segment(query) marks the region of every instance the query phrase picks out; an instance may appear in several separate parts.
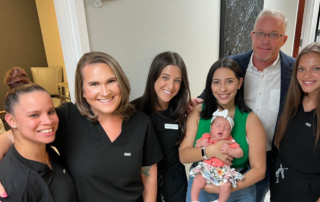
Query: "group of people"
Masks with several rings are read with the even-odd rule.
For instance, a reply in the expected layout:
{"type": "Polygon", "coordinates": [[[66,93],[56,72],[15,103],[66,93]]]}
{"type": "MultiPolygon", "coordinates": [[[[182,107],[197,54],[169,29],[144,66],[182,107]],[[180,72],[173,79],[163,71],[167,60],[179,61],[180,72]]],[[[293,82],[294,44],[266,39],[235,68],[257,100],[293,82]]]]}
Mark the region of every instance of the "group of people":
{"type": "Polygon", "coordinates": [[[280,51],[287,39],[286,31],[287,19],[282,13],[276,10],[263,10],[257,18],[251,36],[252,48],[249,52],[220,59],[213,64],[208,72],[204,92],[197,98],[191,99],[186,65],[179,54],[172,52],[163,52],[155,57],[150,68],[144,93],[140,98],[129,102],[130,88],[129,80],[116,60],[106,53],[98,52],[91,52],[84,54],[77,64],[75,83],[75,103],[65,103],[55,109],[48,93],[42,87],[30,82],[22,68],[13,68],[6,74],[5,83],[9,89],[5,97],[5,119],[12,129],[0,135],[0,198],[2,202],[37,201],[76,201],[83,202],[92,201],[147,202],[152,201],[251,202],[263,202],[266,194],[270,187],[272,202],[320,201],[320,160],[318,160],[320,129],[320,121],[317,117],[320,112],[320,43],[313,43],[303,49],[296,60],[280,51]],[[188,179],[183,163],[192,163],[188,179]],[[52,147],[58,150],[59,155],[52,147]]]}

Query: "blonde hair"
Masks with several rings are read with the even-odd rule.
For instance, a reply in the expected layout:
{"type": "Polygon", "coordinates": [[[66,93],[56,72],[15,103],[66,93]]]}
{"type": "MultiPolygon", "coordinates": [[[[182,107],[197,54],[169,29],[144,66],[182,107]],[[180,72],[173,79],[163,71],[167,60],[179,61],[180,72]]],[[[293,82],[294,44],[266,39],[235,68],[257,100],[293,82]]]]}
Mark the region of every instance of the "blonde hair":
{"type": "Polygon", "coordinates": [[[91,64],[104,63],[108,65],[111,68],[115,75],[121,92],[121,100],[119,105],[113,113],[115,115],[119,115],[125,120],[129,118],[135,111],[134,107],[129,103],[129,98],[131,89],[128,78],[127,78],[118,62],[111,56],[105,53],[101,52],[88,52],[83,55],[80,59],[77,65],[76,73],[75,78],[75,93],[76,103],[77,107],[82,115],[87,117],[89,120],[95,122],[99,118],[92,112],[91,107],[87,101],[83,96],[83,76],[82,72],[84,67],[91,64]]]}

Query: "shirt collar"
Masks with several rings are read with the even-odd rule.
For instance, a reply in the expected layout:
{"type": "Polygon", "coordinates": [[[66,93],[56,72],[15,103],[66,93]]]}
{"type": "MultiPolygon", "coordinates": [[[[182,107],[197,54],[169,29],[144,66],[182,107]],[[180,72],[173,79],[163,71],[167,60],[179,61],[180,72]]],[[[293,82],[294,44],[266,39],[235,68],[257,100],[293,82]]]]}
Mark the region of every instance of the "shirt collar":
{"type": "MultiPolygon", "coordinates": [[[[16,149],[14,145],[13,145],[10,150],[11,150],[11,155],[19,161],[24,165],[30,169],[35,171],[36,172],[45,180],[47,184],[50,184],[53,178],[52,171],[47,165],[39,162],[27,159],[20,155],[20,154],[16,149]]],[[[52,169],[53,167],[52,154],[48,145],[46,148],[47,152],[48,151],[51,163],[52,169]]]]}
{"type": "MultiPolygon", "coordinates": [[[[266,71],[264,70],[270,71],[272,69],[280,67],[278,64],[279,64],[280,58],[280,53],[279,53],[277,58],[274,62],[273,64],[272,64],[268,67],[263,70],[266,71]]],[[[259,70],[254,66],[253,61],[253,56],[254,52],[252,52],[250,59],[250,60],[249,66],[252,70],[257,71],[259,70]]]]}
{"type": "Polygon", "coordinates": [[[299,110],[304,113],[313,114],[315,114],[315,109],[313,109],[310,111],[305,111],[301,100],[301,103],[299,107],[299,110]]]}

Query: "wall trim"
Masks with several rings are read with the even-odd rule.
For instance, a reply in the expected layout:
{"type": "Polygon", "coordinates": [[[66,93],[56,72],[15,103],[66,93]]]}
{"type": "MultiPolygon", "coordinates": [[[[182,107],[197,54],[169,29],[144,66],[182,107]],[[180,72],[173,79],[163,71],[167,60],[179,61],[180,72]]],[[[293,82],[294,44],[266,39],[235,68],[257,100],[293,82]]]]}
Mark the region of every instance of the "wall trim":
{"type": "Polygon", "coordinates": [[[75,102],[75,85],[74,87],[75,79],[75,72],[77,63],[83,54],[90,51],[88,32],[85,13],[84,6],[84,2],[77,0],[54,0],[54,2],[57,19],[62,48],[65,65],[68,81],[69,88],[72,102],[75,102]]]}

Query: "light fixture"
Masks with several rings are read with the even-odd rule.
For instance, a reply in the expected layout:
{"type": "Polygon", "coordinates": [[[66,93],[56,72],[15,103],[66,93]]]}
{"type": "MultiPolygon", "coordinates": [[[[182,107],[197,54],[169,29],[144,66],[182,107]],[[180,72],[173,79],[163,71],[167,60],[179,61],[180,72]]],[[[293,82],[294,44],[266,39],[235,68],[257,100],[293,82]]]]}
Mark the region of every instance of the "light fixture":
{"type": "Polygon", "coordinates": [[[94,0],[94,3],[97,8],[103,7],[102,6],[102,0],[94,0]]]}

